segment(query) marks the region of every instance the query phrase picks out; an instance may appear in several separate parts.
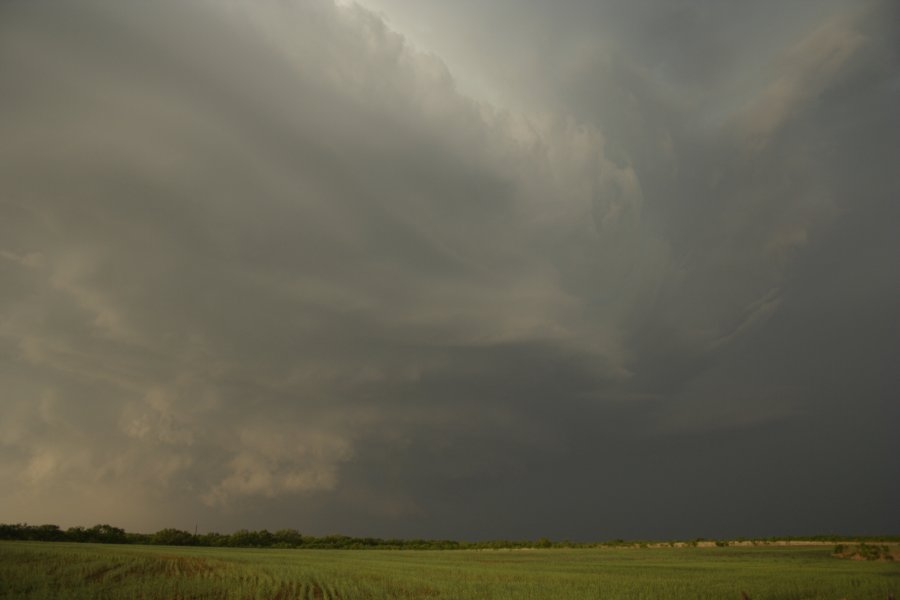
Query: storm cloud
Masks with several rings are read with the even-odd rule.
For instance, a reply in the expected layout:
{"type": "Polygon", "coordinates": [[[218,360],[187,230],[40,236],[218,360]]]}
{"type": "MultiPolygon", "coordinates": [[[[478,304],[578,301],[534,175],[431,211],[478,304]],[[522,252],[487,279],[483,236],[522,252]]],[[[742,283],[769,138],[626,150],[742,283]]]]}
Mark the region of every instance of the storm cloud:
{"type": "Polygon", "coordinates": [[[588,538],[893,532],[900,469],[896,451],[898,319],[900,93],[896,4],[887,2],[763,3],[731,8],[716,2],[439,2],[295,0],[290,2],[13,1],[0,5],[0,473],[0,520],[78,524],[109,522],[131,529],[295,527],[307,533],[468,538],[549,536],[588,538]]]}

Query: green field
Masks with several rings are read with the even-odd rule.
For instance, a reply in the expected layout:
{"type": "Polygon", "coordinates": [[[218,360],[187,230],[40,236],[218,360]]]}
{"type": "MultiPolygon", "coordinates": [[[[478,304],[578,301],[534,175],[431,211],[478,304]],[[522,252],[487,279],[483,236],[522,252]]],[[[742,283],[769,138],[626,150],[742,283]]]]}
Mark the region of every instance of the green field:
{"type": "Polygon", "coordinates": [[[32,542],[0,542],[0,598],[71,599],[367,599],[400,598],[495,599],[740,599],[742,590],[754,600],[847,599],[887,599],[889,594],[900,595],[900,564],[888,561],[854,561],[831,557],[833,546],[673,548],[613,548],[529,550],[464,550],[446,551],[225,549],[32,542]]]}

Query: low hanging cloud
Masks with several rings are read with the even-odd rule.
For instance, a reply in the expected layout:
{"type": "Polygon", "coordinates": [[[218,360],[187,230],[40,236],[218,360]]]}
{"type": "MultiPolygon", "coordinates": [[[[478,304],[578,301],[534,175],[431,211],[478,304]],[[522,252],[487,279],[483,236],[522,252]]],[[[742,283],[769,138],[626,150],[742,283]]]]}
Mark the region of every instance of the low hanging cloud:
{"type": "MultiPolygon", "coordinates": [[[[655,48],[627,54],[630,42],[609,35],[600,44],[578,29],[563,53],[545,52],[510,89],[525,96],[534,81],[552,81],[553,92],[534,90],[534,101],[504,108],[463,90],[441,57],[413,47],[378,14],[358,5],[323,1],[234,2],[8,2],[0,8],[0,186],[0,375],[3,381],[0,474],[13,484],[0,493],[0,507],[15,518],[82,523],[103,520],[141,529],[204,518],[218,528],[303,523],[368,532],[407,520],[410,534],[477,535],[478,517],[447,519],[473,502],[489,509],[511,489],[531,489],[534,469],[576,481],[595,457],[628,443],[786,423],[812,410],[809,385],[774,372],[765,385],[738,371],[746,355],[785,325],[772,325],[798,296],[797,273],[821,251],[848,206],[842,169],[859,161],[838,146],[867,124],[834,119],[862,102],[884,116],[898,89],[889,68],[896,56],[878,26],[883,4],[830,12],[786,42],[746,79],[729,77],[722,64],[689,76],[687,63],[652,64],[655,48]],[[462,485],[484,489],[453,502],[462,485]],[[61,517],[58,497],[70,499],[61,517]]],[[[491,60],[515,62],[515,34],[499,34],[491,60]]],[[[486,534],[505,535],[529,518],[525,508],[486,534]]],[[[565,16],[545,23],[550,40],[566,31],[565,16]]],[[[640,472],[653,472],[639,452],[622,460],[640,472]]],[[[525,3],[520,16],[538,26],[541,8],[525,3]]],[[[551,503],[549,492],[535,492],[534,503],[551,503]]],[[[749,64],[738,47],[732,61],[749,64]]]]}
{"type": "MultiPolygon", "coordinates": [[[[527,343],[536,340],[576,341],[581,300],[560,286],[553,262],[541,257],[540,246],[583,226],[591,211],[591,178],[615,179],[619,168],[604,162],[600,133],[559,120],[539,124],[477,103],[455,92],[452,78],[438,59],[413,52],[375,16],[363,10],[310,1],[293,5],[158,5],[138,7],[54,6],[55,17],[45,22],[40,6],[9,6],[8,65],[23,81],[3,122],[8,224],[4,256],[13,284],[4,295],[3,337],[19,387],[5,400],[26,418],[43,421],[42,433],[10,420],[7,427],[25,431],[8,442],[31,487],[45,480],[55,488],[81,478],[121,477],[136,489],[187,486],[205,503],[227,506],[235,497],[332,490],[357,438],[396,420],[390,390],[452,368],[446,347],[527,343]],[[84,457],[79,465],[65,459],[75,447],[84,457]],[[42,416],[34,415],[37,397],[47,397],[42,416]],[[59,414],[74,411],[84,416],[73,424],[59,414]]],[[[599,370],[618,369],[613,342],[596,352],[599,370]]]]}

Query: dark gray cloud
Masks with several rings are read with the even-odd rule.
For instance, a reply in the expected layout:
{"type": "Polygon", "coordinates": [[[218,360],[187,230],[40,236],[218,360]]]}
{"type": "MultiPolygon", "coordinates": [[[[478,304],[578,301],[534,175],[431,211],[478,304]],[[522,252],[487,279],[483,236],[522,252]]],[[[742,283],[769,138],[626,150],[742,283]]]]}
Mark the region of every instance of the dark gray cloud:
{"type": "Polygon", "coordinates": [[[70,523],[115,522],[136,530],[168,526],[219,528],[295,526],[310,532],[461,537],[766,535],[776,533],[890,530],[899,464],[889,445],[898,414],[892,357],[897,355],[897,242],[898,49],[890,34],[897,10],[890,2],[772,3],[725,10],[721,3],[518,3],[376,2],[337,6],[326,0],[235,2],[7,2],[0,9],[0,381],[0,475],[12,484],[0,496],[6,519],[70,523]]]}

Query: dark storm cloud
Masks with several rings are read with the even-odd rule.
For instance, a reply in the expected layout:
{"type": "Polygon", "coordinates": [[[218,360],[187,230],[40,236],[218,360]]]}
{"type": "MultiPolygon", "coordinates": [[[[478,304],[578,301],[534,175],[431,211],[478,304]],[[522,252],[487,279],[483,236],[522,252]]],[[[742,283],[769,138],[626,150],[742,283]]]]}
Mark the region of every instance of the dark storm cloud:
{"type": "Polygon", "coordinates": [[[367,9],[312,0],[289,3],[195,3],[11,2],[0,7],[0,208],[0,376],[3,380],[0,475],[16,484],[0,495],[0,508],[14,520],[117,523],[130,527],[299,527],[307,531],[462,537],[735,535],[888,528],[898,466],[887,444],[897,382],[888,358],[897,354],[897,278],[887,268],[898,255],[896,191],[898,57],[888,24],[898,15],[890,3],[760,4],[727,11],[721,3],[515,3],[370,3],[421,47],[417,51],[367,9]],[[871,510],[850,512],[863,487],[871,510]],[[793,499],[788,504],[766,492],[776,487],[793,499]],[[847,493],[824,488],[852,481],[847,493]]]}

